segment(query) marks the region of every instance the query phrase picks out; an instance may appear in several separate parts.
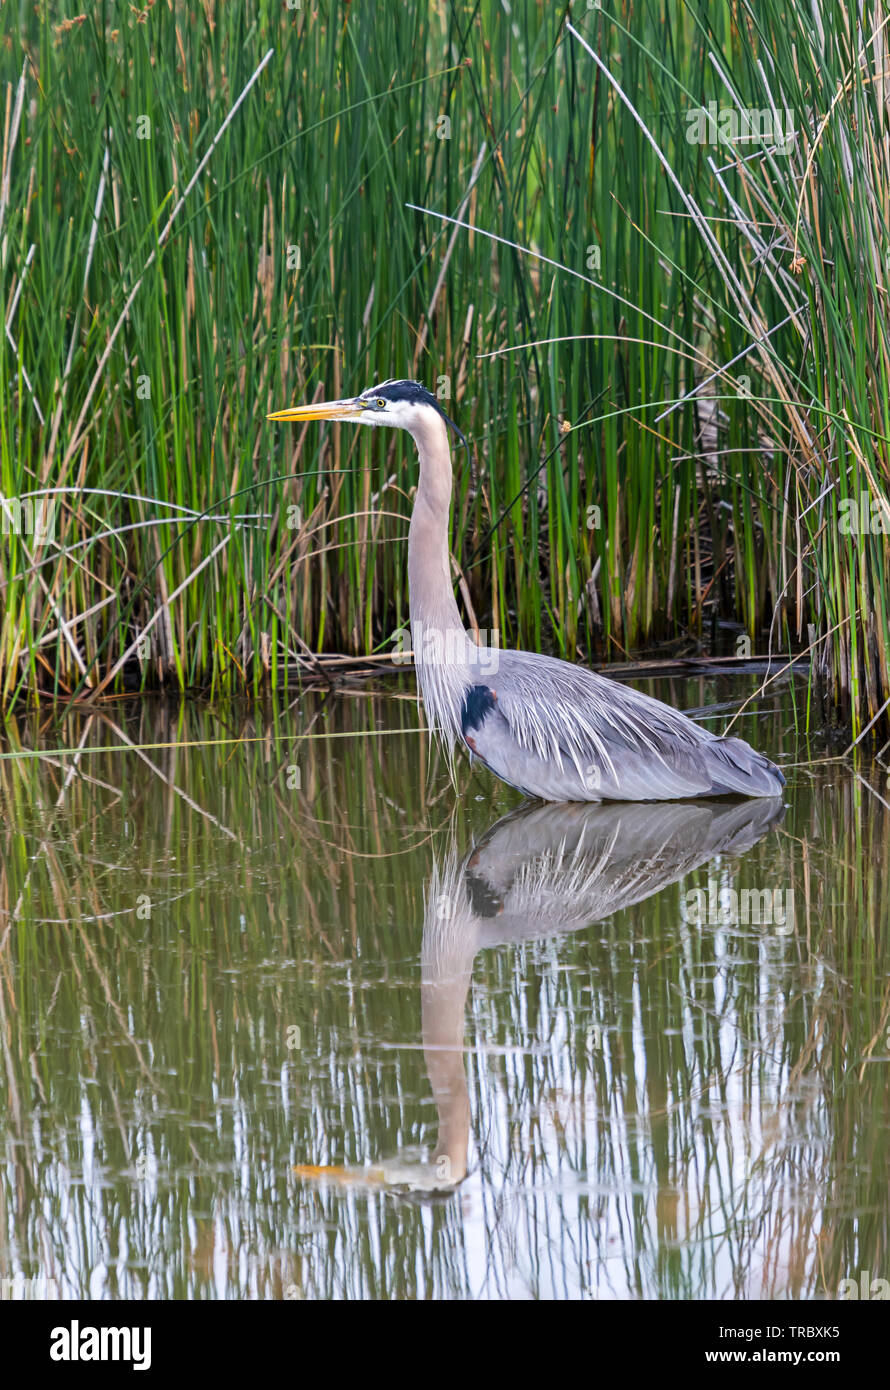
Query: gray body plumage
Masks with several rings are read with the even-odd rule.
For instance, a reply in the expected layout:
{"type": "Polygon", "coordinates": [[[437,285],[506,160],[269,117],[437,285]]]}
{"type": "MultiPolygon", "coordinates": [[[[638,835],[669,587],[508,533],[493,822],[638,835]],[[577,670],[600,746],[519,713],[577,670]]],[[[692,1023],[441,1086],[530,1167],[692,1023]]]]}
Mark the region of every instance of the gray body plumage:
{"type": "Polygon", "coordinates": [[[462,689],[455,680],[448,692],[449,711],[439,698],[441,683],[421,669],[421,686],[433,720],[447,741],[451,735],[496,774],[528,795],[550,801],[661,800],[729,794],[776,797],[785,783],[778,769],[741,739],[717,737],[662,702],[570,663],[524,651],[475,651],[462,674],[462,689]],[[476,727],[466,720],[467,691],[478,691],[481,685],[493,698],[476,727]],[[489,678],[478,675],[479,660],[488,669],[497,668],[489,678]]]}

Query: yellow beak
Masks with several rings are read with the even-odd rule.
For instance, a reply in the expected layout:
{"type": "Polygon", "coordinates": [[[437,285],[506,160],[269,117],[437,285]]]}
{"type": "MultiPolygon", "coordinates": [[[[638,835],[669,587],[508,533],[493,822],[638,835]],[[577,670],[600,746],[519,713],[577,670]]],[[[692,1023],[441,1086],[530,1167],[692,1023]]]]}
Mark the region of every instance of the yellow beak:
{"type": "Polygon", "coordinates": [[[272,421],[290,422],[295,421],[334,420],[359,416],[367,404],[358,398],[291,407],[270,414],[266,417],[272,421]]]}

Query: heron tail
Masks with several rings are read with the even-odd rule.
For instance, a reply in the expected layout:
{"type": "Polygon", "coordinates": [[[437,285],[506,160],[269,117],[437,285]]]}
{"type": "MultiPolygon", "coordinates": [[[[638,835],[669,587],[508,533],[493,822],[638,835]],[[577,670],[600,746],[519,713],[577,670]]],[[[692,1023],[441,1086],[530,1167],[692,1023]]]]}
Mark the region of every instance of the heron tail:
{"type": "Polygon", "coordinates": [[[716,738],[707,745],[705,751],[708,769],[714,779],[709,793],[714,795],[737,794],[746,796],[775,797],[780,795],[786,780],[780,769],[768,759],[754,750],[743,740],[734,737],[716,738]]]}

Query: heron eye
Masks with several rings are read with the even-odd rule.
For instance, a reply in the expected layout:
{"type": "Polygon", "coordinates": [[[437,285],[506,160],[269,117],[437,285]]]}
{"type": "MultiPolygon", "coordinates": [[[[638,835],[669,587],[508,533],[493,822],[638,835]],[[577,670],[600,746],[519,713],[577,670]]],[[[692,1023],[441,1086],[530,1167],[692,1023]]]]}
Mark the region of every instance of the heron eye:
{"type": "Polygon", "coordinates": [[[377,398],[376,403],[377,408],[381,410],[386,408],[387,402],[385,398],[377,398]]]}

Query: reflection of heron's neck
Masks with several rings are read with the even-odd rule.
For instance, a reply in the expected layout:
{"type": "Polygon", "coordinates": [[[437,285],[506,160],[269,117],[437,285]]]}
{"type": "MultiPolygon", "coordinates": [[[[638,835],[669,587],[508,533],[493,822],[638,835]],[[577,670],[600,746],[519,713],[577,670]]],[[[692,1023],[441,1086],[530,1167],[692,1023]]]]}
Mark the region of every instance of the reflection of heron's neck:
{"type": "Polygon", "coordinates": [[[470,1119],[470,1105],[463,1058],[464,1014],[471,971],[441,981],[424,981],[422,988],[422,1032],[426,1065],[438,1113],[438,1133],[434,1162],[447,1161],[447,1168],[442,1176],[450,1183],[460,1182],[466,1174],[470,1119]]]}
{"type": "Polygon", "coordinates": [[[440,872],[436,866],[428,888],[422,950],[422,1035],[426,1065],[438,1112],[439,1126],[435,1162],[447,1160],[446,1180],[457,1183],[466,1175],[470,1117],[470,1106],[463,1056],[465,1008],[478,940],[477,924],[467,902],[460,866],[453,854],[440,872]]]}

